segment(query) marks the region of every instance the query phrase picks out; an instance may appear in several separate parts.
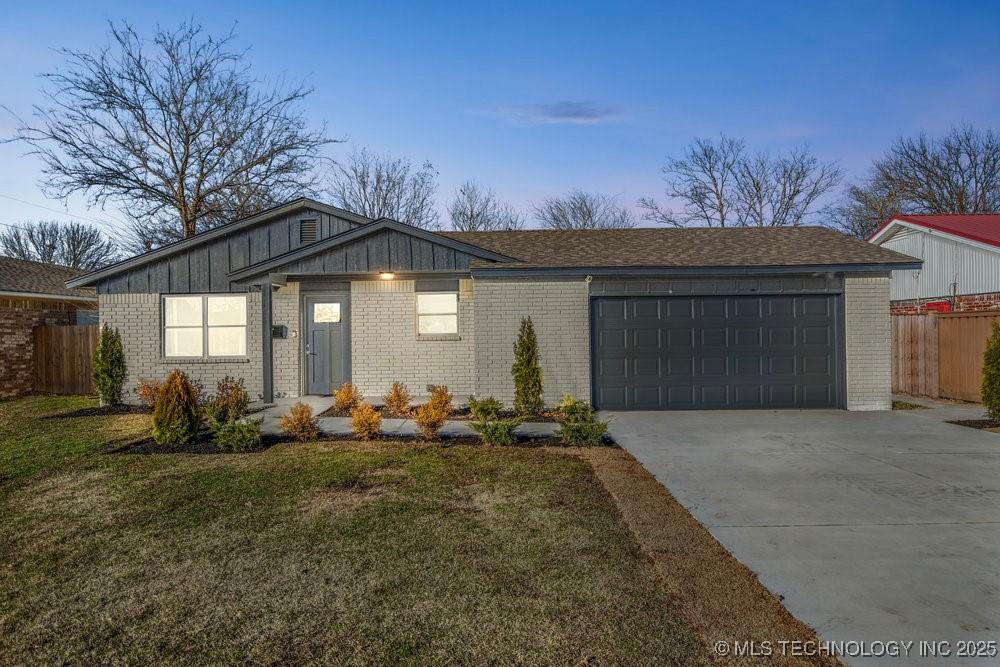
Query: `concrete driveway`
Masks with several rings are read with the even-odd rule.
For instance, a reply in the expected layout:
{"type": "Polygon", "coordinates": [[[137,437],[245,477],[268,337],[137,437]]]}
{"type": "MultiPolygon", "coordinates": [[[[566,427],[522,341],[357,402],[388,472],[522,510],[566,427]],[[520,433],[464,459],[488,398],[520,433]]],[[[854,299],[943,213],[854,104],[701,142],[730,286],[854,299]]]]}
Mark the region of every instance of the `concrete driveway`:
{"type": "MultiPolygon", "coordinates": [[[[1000,435],[945,423],[945,419],[980,417],[982,410],[942,405],[928,410],[867,413],[836,411],[612,412],[611,434],[672,492],[739,560],[755,571],[770,590],[782,596],[791,613],[815,628],[822,639],[871,641],[949,641],[954,652],[958,640],[1000,640],[1000,435]]],[[[917,660],[915,645],[909,660],[846,659],[845,663],[925,664],[1000,664],[1000,658],[917,660]]]]}

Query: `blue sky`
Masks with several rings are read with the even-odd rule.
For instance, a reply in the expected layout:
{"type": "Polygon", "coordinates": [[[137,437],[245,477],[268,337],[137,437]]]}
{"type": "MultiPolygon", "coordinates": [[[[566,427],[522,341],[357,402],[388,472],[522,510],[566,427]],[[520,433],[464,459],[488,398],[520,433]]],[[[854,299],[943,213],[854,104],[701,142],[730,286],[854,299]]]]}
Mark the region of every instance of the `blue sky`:
{"type": "MultiPolygon", "coordinates": [[[[440,173],[440,209],[463,180],[474,177],[520,208],[575,187],[621,196],[624,203],[661,192],[660,169],[666,155],[680,151],[694,137],[724,133],[745,138],[749,147],[779,151],[805,142],[823,160],[835,160],[855,178],[897,137],[925,130],[936,135],[961,122],[1000,129],[1000,3],[931,2],[745,3],[633,3],[581,2],[477,3],[177,2],[163,3],[13,3],[5,7],[0,36],[0,102],[25,115],[39,98],[37,74],[60,64],[55,48],[91,49],[106,42],[106,20],[128,19],[142,32],[191,17],[217,33],[234,25],[259,77],[304,80],[316,89],[305,107],[309,120],[350,141],[330,148],[331,157],[343,156],[355,145],[434,164],[440,173]]],[[[102,218],[114,227],[117,211],[88,210],[80,197],[64,204],[46,200],[38,188],[39,164],[18,145],[0,144],[0,224],[40,218],[102,218]]],[[[0,115],[0,134],[9,135],[14,121],[0,115]]]]}

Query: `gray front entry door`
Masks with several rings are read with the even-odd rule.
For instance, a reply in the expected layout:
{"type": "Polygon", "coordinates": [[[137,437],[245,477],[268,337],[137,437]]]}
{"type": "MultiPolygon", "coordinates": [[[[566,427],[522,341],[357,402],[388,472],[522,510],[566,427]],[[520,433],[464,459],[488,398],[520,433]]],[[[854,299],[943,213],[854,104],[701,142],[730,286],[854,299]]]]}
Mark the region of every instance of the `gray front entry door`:
{"type": "Polygon", "coordinates": [[[841,365],[839,335],[839,297],[835,295],[773,295],[765,296],[613,297],[595,299],[592,306],[594,403],[601,409],[822,408],[840,405],[841,365]]]}
{"type": "Polygon", "coordinates": [[[329,295],[309,295],[304,298],[306,333],[304,341],[305,346],[306,390],[308,394],[328,395],[350,378],[350,343],[349,296],[345,295],[327,294],[329,295]]]}

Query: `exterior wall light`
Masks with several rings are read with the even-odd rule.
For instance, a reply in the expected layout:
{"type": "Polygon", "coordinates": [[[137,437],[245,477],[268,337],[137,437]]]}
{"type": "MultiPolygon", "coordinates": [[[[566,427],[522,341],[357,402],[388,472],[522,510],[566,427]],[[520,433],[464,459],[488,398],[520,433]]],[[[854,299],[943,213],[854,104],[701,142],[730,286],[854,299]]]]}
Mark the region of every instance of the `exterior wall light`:
{"type": "Polygon", "coordinates": [[[384,272],[380,274],[380,279],[383,280],[390,281],[388,280],[393,280],[395,278],[395,274],[391,272],[384,272]]]}

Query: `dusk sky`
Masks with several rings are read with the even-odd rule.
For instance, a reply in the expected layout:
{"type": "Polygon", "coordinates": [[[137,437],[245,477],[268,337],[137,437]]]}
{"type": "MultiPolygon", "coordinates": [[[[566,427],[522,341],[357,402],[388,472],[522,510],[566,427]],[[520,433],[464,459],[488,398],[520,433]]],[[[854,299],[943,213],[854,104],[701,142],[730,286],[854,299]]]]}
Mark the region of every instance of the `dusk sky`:
{"type": "MultiPolygon", "coordinates": [[[[438,199],[441,212],[458,184],[473,177],[525,211],[545,197],[576,188],[616,195],[631,206],[640,196],[661,195],[660,165],[696,137],[726,134],[745,138],[749,148],[780,151],[804,142],[823,160],[837,161],[851,178],[860,176],[897,136],[920,133],[940,134],[959,123],[1000,130],[1000,2],[837,2],[822,10],[813,3],[618,3],[604,2],[452,3],[261,3],[252,2],[74,3],[8,3],[0,27],[0,102],[26,118],[40,98],[38,74],[61,64],[56,48],[95,49],[106,43],[106,21],[126,19],[145,35],[158,23],[171,27],[190,17],[216,34],[236,25],[237,44],[246,48],[258,77],[305,81],[316,89],[304,108],[309,121],[350,142],[329,147],[330,157],[344,156],[355,146],[435,164],[440,173],[438,199]]],[[[0,144],[0,224],[39,219],[100,219],[119,227],[120,211],[88,209],[82,197],[64,203],[46,199],[38,187],[40,163],[17,144],[0,144]]],[[[0,117],[0,134],[9,137],[16,121],[5,111],[0,117]]]]}

